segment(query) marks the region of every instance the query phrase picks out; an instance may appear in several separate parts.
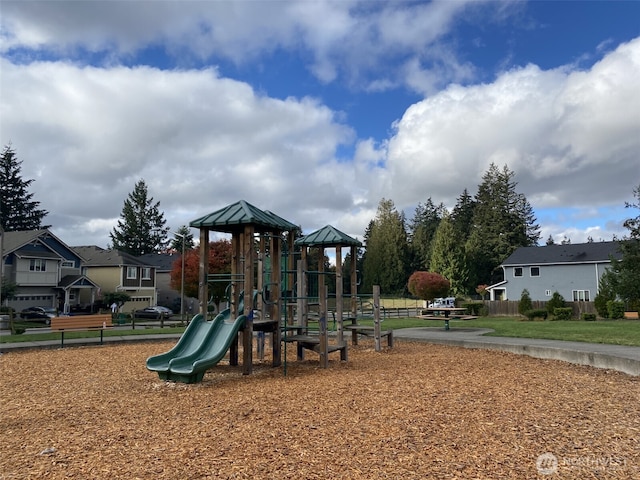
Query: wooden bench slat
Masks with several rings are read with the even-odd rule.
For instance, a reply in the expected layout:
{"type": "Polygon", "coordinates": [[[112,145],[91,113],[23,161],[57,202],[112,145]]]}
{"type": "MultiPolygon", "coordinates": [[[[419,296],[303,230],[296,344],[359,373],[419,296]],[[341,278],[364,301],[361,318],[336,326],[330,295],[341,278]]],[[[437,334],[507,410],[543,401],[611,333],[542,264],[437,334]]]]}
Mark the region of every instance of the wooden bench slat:
{"type": "Polygon", "coordinates": [[[63,317],[55,317],[51,319],[50,327],[53,332],[57,331],[61,333],[61,348],[64,348],[64,333],[70,331],[100,330],[100,344],[103,345],[103,332],[105,328],[112,328],[113,326],[111,314],[102,314],[100,315],[82,315],[63,317]]]}

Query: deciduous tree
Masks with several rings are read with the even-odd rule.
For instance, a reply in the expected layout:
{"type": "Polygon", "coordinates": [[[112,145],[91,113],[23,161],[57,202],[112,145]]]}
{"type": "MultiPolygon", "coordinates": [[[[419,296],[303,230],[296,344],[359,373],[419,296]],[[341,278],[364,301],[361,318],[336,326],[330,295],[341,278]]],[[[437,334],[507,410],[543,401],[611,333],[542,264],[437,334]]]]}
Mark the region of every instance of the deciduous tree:
{"type": "Polygon", "coordinates": [[[439,274],[434,272],[420,271],[416,271],[409,277],[408,284],[409,291],[413,295],[424,300],[432,300],[438,297],[442,297],[446,296],[450,288],[450,283],[446,278],[439,274]]]}

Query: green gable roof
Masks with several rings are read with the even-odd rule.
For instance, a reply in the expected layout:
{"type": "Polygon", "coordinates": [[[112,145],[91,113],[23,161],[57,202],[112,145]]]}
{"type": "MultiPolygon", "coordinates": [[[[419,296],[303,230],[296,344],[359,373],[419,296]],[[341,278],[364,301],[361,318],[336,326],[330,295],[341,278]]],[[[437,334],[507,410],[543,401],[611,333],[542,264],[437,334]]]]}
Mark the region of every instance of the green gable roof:
{"type": "Polygon", "coordinates": [[[252,225],[259,230],[268,231],[289,231],[299,227],[268,211],[264,211],[243,200],[241,200],[233,204],[199,218],[190,222],[190,226],[196,228],[207,228],[211,230],[232,233],[239,230],[247,225],[252,225]]]}
{"type": "Polygon", "coordinates": [[[359,246],[363,245],[360,241],[349,236],[332,226],[328,225],[316,231],[298,239],[295,241],[295,245],[300,246],[359,246]]]}

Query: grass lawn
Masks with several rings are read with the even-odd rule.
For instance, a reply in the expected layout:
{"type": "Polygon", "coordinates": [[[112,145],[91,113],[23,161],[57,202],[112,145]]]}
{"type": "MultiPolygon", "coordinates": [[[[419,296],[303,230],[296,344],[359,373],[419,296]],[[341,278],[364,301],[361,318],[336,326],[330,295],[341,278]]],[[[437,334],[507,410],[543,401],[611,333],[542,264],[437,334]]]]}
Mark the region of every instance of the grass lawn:
{"type": "MultiPolygon", "coordinates": [[[[480,317],[480,318],[463,322],[452,320],[450,324],[452,329],[459,327],[489,328],[496,331],[489,336],[548,339],[634,346],[640,346],[640,320],[605,320],[592,322],[580,321],[542,321],[530,322],[508,317],[480,317]]],[[[394,329],[418,327],[438,327],[443,328],[444,322],[439,320],[426,320],[414,318],[391,318],[384,320],[383,325],[385,329],[394,329]]],[[[372,324],[372,320],[361,321],[362,324],[372,324]]]]}
{"type": "MultiPolygon", "coordinates": [[[[530,322],[508,317],[481,317],[477,319],[463,322],[451,320],[451,329],[462,327],[487,328],[495,330],[490,336],[548,339],[634,346],[640,346],[640,320],[604,320],[592,322],[578,321],[540,321],[530,322]]],[[[387,318],[383,324],[383,329],[395,329],[421,327],[434,327],[443,328],[445,322],[438,320],[426,320],[415,318],[387,318]]],[[[114,329],[105,331],[104,336],[160,334],[182,333],[185,327],[174,327],[172,328],[140,328],[133,330],[114,329]]],[[[47,340],[57,340],[61,337],[59,333],[46,333],[42,332],[17,335],[0,335],[0,343],[36,341],[47,340]]],[[[79,332],[67,332],[64,338],[75,338],[98,337],[100,332],[94,331],[81,331],[79,332]]],[[[373,325],[373,320],[363,320],[359,323],[373,325]]]]}

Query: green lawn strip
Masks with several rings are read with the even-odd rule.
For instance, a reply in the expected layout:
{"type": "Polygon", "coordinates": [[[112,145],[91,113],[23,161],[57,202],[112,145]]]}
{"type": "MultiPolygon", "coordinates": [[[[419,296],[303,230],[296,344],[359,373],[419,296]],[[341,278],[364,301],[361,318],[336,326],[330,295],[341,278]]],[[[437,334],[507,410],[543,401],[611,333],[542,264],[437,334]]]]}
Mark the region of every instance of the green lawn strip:
{"type": "MultiPolygon", "coordinates": [[[[140,328],[132,330],[130,329],[109,329],[104,331],[104,337],[159,334],[180,334],[184,332],[185,327],[168,327],[166,328],[140,328]]],[[[54,333],[48,332],[46,333],[26,333],[19,335],[4,335],[0,336],[0,343],[37,342],[35,341],[60,340],[61,333],[54,333]]],[[[84,338],[95,338],[101,336],[99,331],[94,330],[92,331],[73,331],[65,332],[65,339],[84,338]]]]}
{"type": "MultiPolygon", "coordinates": [[[[451,328],[488,328],[496,331],[486,335],[491,336],[546,339],[634,346],[640,346],[640,320],[603,320],[594,322],[576,321],[539,321],[529,322],[514,318],[506,317],[481,317],[474,320],[460,321],[452,320],[450,324],[451,328]]],[[[396,329],[422,327],[444,328],[444,320],[426,320],[414,318],[387,318],[382,323],[382,329],[396,329]]],[[[373,325],[373,320],[367,319],[358,322],[365,325],[373,325]]]]}
{"type": "MultiPolygon", "coordinates": [[[[619,320],[615,321],[607,320],[593,322],[577,321],[539,321],[529,322],[514,318],[504,317],[481,317],[475,320],[461,321],[451,320],[451,329],[460,328],[487,328],[495,330],[490,336],[546,339],[635,346],[640,346],[640,320],[619,320]]],[[[444,320],[427,320],[415,318],[387,318],[382,323],[382,330],[422,327],[444,328],[444,320]]],[[[161,334],[179,334],[184,331],[184,327],[172,328],[140,328],[133,330],[114,329],[105,331],[104,336],[111,336],[161,334]]],[[[27,333],[20,335],[0,335],[0,343],[41,341],[46,340],[60,340],[60,333],[27,333]]],[[[100,336],[98,331],[65,332],[65,338],[90,338],[100,336]]],[[[373,325],[373,320],[369,319],[358,320],[362,325],[373,325]]]]}

